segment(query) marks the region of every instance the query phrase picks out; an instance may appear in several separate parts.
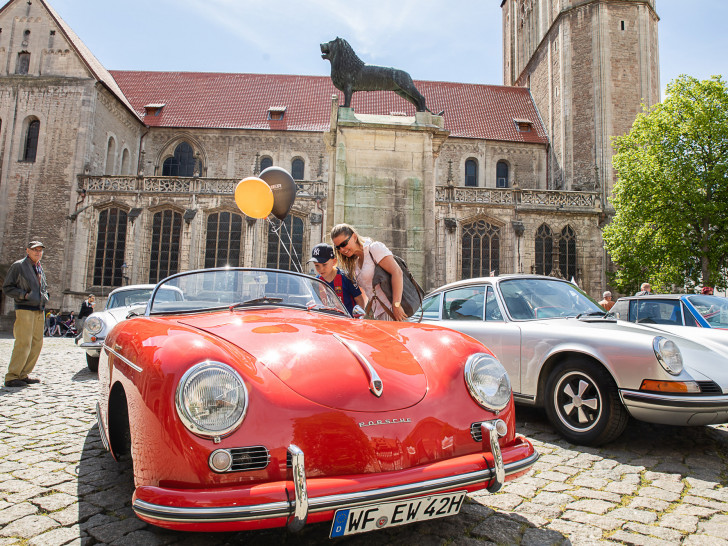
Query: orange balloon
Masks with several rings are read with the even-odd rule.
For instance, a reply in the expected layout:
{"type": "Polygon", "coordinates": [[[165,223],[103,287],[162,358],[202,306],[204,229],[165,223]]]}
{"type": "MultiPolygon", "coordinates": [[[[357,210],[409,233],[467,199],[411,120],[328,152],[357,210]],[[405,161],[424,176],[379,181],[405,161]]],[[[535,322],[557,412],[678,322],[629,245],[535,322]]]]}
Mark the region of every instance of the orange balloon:
{"type": "Polygon", "coordinates": [[[273,193],[269,185],[261,179],[256,177],[249,177],[240,181],[236,187],[234,194],[235,200],[237,205],[242,212],[248,216],[255,218],[264,218],[268,216],[272,209],[274,201],[273,193]]]}

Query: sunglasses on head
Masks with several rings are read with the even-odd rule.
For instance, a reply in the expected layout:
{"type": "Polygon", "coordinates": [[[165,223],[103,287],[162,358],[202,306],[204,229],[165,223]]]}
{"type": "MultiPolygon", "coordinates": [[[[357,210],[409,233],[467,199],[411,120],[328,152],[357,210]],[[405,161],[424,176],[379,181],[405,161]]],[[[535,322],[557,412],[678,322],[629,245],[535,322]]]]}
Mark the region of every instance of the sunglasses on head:
{"type": "Polygon", "coordinates": [[[353,235],[353,233],[352,233],[340,244],[335,245],[336,248],[340,250],[341,249],[347,246],[350,240],[353,235]]]}

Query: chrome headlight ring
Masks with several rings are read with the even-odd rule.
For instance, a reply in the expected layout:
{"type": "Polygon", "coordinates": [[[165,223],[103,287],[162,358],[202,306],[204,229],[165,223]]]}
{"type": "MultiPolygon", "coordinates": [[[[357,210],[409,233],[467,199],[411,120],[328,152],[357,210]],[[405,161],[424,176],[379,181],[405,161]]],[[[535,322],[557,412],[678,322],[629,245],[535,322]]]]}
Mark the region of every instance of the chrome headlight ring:
{"type": "Polygon", "coordinates": [[[196,435],[209,438],[220,438],[230,434],[242,424],[247,411],[249,398],[246,386],[239,374],[230,365],[212,361],[205,361],[193,366],[182,376],[176,390],[175,403],[178,416],[186,428],[196,435]]]}
{"type": "Polygon", "coordinates": [[[504,409],[510,401],[512,395],[510,380],[506,371],[498,359],[488,353],[474,353],[467,359],[464,370],[465,382],[472,397],[478,404],[489,411],[498,412],[504,409]]]}
{"type": "Polygon", "coordinates": [[[678,346],[673,341],[663,337],[658,336],[653,339],[653,350],[658,361],[665,371],[672,375],[679,375],[683,370],[683,360],[678,346]]]}
{"type": "Polygon", "coordinates": [[[90,316],[85,320],[83,328],[91,335],[94,336],[98,334],[104,330],[104,322],[97,316],[90,316]]]}

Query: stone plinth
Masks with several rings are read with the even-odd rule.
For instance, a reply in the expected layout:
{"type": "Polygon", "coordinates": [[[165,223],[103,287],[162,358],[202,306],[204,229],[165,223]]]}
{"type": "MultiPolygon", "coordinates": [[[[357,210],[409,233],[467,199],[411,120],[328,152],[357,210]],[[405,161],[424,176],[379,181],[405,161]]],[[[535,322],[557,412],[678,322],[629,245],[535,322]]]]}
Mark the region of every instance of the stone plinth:
{"type": "Polygon", "coordinates": [[[449,132],[443,129],[443,119],[428,112],[421,112],[412,117],[392,115],[377,115],[357,114],[350,108],[339,108],[332,117],[332,127],[327,139],[332,155],[331,175],[329,179],[328,228],[343,222],[350,224],[363,236],[384,242],[394,253],[403,257],[417,280],[426,288],[435,277],[435,260],[436,242],[434,210],[436,177],[435,160],[449,132]]]}

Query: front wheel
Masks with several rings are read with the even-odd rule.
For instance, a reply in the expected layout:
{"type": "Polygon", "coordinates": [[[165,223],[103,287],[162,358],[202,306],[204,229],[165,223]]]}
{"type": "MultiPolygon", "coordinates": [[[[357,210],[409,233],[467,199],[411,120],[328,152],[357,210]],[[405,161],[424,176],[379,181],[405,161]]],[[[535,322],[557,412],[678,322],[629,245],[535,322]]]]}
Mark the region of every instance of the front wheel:
{"type": "Polygon", "coordinates": [[[616,438],[625,430],[629,417],[619,398],[616,385],[610,374],[599,365],[591,361],[583,359],[569,359],[558,365],[552,372],[546,384],[545,404],[548,418],[561,435],[573,443],[583,445],[600,445],[616,438]]]}
{"type": "Polygon", "coordinates": [[[93,372],[97,372],[98,370],[99,360],[99,356],[94,356],[90,355],[87,351],[86,356],[86,358],[88,369],[93,372]]]}

